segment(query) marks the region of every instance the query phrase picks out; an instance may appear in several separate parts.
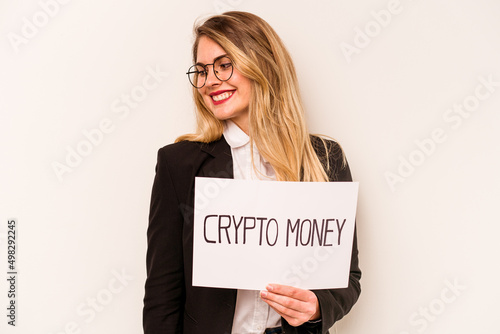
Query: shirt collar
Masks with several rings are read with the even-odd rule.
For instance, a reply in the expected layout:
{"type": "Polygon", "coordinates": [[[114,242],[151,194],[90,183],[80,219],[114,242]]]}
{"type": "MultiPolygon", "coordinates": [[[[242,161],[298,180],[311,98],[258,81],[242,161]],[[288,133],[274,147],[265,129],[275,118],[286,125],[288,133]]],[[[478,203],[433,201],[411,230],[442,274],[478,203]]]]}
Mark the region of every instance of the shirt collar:
{"type": "Polygon", "coordinates": [[[230,147],[234,149],[235,148],[241,147],[245,145],[250,142],[250,137],[242,130],[232,121],[226,119],[224,126],[223,135],[230,147]]]}

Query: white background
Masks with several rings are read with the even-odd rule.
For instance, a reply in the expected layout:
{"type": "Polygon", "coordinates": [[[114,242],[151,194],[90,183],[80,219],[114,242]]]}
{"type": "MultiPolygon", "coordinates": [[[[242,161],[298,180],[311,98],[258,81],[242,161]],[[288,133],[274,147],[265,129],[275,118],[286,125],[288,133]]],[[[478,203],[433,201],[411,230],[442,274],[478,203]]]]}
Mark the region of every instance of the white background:
{"type": "MultiPolygon", "coordinates": [[[[442,333],[491,333],[498,330],[499,296],[498,238],[500,186],[499,129],[500,89],[498,84],[460,124],[443,120],[449,108],[473,99],[480,77],[500,81],[499,2],[494,0],[456,1],[401,0],[396,12],[382,27],[374,17],[388,7],[390,1],[252,1],[248,0],[192,1],[71,1],[45,10],[53,12],[50,18],[41,8],[52,1],[0,1],[0,211],[1,269],[6,271],[6,219],[18,218],[19,229],[18,327],[7,326],[2,305],[0,328],[1,333],[140,333],[145,266],[147,216],[157,149],[195,128],[191,90],[185,74],[191,62],[192,25],[196,18],[231,8],[253,12],[267,20],[285,41],[296,63],[311,132],[332,136],[344,146],[355,179],[361,183],[357,217],[363,293],[350,314],[335,327],[339,333],[365,334],[442,333]],[[55,161],[64,164],[68,150],[85,144],[84,131],[95,129],[107,118],[113,128],[87,150],[89,154],[59,180],[52,166],[55,161]],[[124,94],[139,93],[142,82],[152,68],[168,74],[126,115],[112,112],[124,94]],[[386,178],[387,173],[397,173],[402,159],[410,159],[418,165],[408,170],[392,188],[386,178]],[[435,128],[441,128],[445,139],[421,152],[416,142],[427,142],[435,128]],[[358,49],[349,58],[340,50],[344,42],[358,49]],[[16,47],[11,41],[14,35],[26,39],[16,47]],[[363,40],[359,32],[367,28],[370,35],[363,40]],[[454,292],[448,288],[451,283],[460,287],[454,292]],[[126,277],[116,281],[118,271],[126,277]],[[34,22],[40,27],[25,28],[34,22]]],[[[0,305],[7,304],[7,281],[0,280],[0,305]]]]}

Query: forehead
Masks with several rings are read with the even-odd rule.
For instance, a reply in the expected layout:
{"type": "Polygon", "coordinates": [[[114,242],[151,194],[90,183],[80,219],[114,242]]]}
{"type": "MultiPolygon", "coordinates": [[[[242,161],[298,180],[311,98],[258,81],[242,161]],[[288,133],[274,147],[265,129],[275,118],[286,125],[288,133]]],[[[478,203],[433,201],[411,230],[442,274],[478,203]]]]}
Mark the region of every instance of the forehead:
{"type": "Polygon", "coordinates": [[[206,64],[212,63],[214,59],[222,55],[226,54],[226,51],[217,43],[208,37],[202,36],[198,42],[197,57],[196,62],[206,64]]]}

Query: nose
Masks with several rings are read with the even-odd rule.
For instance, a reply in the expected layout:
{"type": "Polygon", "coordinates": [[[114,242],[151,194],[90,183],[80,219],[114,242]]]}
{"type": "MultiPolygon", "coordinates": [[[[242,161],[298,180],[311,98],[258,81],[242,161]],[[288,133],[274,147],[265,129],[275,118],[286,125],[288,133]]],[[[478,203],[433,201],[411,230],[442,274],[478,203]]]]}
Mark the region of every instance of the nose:
{"type": "Polygon", "coordinates": [[[207,76],[206,85],[212,86],[218,84],[222,83],[221,82],[217,77],[215,74],[215,70],[214,65],[208,65],[207,66],[207,76]],[[210,66],[212,70],[210,72],[210,66]]]}

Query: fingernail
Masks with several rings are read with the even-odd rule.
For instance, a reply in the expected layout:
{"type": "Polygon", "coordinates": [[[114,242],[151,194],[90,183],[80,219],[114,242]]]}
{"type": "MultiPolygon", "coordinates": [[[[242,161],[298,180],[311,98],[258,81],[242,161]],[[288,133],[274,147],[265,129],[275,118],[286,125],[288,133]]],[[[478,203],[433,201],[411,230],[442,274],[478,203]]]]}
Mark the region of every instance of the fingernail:
{"type": "Polygon", "coordinates": [[[267,291],[263,290],[262,292],[261,290],[261,296],[265,298],[266,296],[267,298],[267,291]]]}
{"type": "Polygon", "coordinates": [[[269,285],[267,285],[266,288],[268,291],[273,291],[273,286],[269,285]]]}

